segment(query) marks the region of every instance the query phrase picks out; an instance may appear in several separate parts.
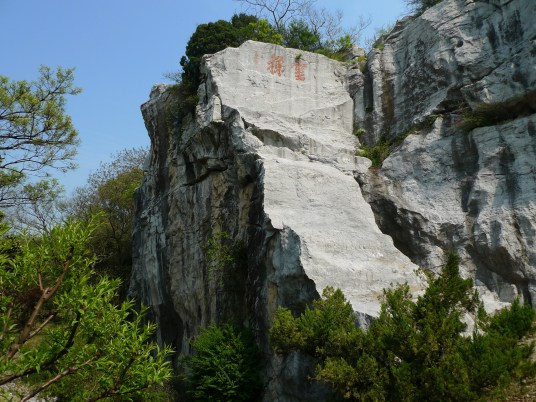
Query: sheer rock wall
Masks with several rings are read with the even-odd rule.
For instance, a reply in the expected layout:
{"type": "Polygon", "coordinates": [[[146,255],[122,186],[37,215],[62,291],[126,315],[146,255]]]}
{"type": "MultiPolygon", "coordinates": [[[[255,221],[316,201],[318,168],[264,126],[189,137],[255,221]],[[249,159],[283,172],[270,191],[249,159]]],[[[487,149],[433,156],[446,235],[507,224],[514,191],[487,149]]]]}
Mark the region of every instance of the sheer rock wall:
{"type": "Polygon", "coordinates": [[[364,325],[378,312],[381,290],[395,283],[408,282],[416,293],[424,287],[414,271],[418,265],[433,270],[441,267],[446,249],[456,249],[462,257],[463,274],[474,278],[489,308],[499,307],[517,297],[535,303],[536,230],[536,2],[529,0],[446,0],[418,17],[400,21],[378,49],[371,50],[363,74],[356,64],[342,64],[319,55],[252,41],[205,57],[195,118],[176,119],[177,93],[172,86],[156,85],[142,111],[151,140],[151,154],[137,199],[137,219],[134,231],[134,263],[130,293],[147,305],[158,324],[159,341],[175,345],[181,353],[190,353],[189,340],[210,323],[236,322],[252,328],[265,356],[263,401],[327,400],[326,388],[304,379],[312,372],[312,362],[298,353],[283,358],[272,353],[267,334],[276,308],[282,305],[300,312],[328,286],[341,288],[354,306],[357,322],[364,325]],[[382,140],[401,142],[379,169],[370,169],[370,160],[354,156],[360,140],[371,146],[382,140]],[[224,246],[240,245],[244,260],[216,271],[206,246],[215,241],[224,246]],[[484,103],[506,110],[508,118],[494,119],[475,129],[463,128],[463,117],[484,103]],[[362,128],[359,139],[351,133],[362,128]]]}
{"type": "Polygon", "coordinates": [[[529,0],[504,0],[472,1],[451,0],[442,2],[419,17],[400,22],[384,41],[384,50],[374,49],[370,54],[364,78],[365,85],[354,93],[356,125],[364,129],[363,141],[373,144],[384,138],[404,140],[378,170],[356,175],[367,200],[371,203],[381,230],[393,237],[396,246],[419,265],[431,269],[441,266],[445,249],[456,249],[461,256],[464,273],[474,278],[491,310],[512,301],[517,297],[534,304],[536,299],[536,55],[536,2],[529,0]],[[489,112],[481,127],[472,129],[463,121],[487,104],[489,112]]]}
{"type": "Polygon", "coordinates": [[[205,58],[203,69],[204,81],[200,88],[195,120],[184,121],[181,127],[170,124],[173,99],[173,87],[157,86],[142,109],[152,144],[152,152],[144,182],[138,194],[138,218],[135,230],[135,262],[130,291],[152,308],[156,320],[164,325],[158,332],[162,340],[172,340],[182,353],[189,353],[188,340],[210,323],[239,322],[254,330],[267,358],[265,373],[265,401],[316,399],[324,391],[318,384],[301,381],[297,373],[308,369],[303,356],[278,357],[271,352],[267,337],[275,309],[283,305],[300,312],[328,286],[341,288],[353,305],[359,322],[364,324],[379,311],[378,295],[392,283],[408,282],[417,291],[422,286],[414,271],[416,266],[393,245],[392,239],[378,229],[371,207],[364,199],[353,175],[355,171],[365,172],[370,164],[367,159],[354,156],[358,140],[352,135],[353,119],[347,66],[323,56],[256,42],[247,42],[238,48],[230,48],[205,58]],[[214,272],[208,259],[206,246],[212,238],[229,244],[241,241],[246,245],[247,263],[227,268],[233,272],[214,272]]]}

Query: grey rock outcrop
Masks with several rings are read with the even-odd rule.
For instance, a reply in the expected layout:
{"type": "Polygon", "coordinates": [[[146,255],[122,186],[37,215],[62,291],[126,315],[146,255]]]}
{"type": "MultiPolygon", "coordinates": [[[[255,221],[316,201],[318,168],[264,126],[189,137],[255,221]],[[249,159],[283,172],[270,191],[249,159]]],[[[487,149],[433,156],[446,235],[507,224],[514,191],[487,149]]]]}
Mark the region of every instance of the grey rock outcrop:
{"type": "Polygon", "coordinates": [[[323,56],[256,42],[247,42],[238,48],[230,48],[205,58],[202,72],[205,78],[199,90],[200,99],[195,120],[184,121],[182,127],[170,125],[165,113],[173,99],[173,88],[157,86],[142,109],[152,144],[152,153],[146,177],[138,197],[138,218],[135,230],[135,255],[131,291],[153,309],[154,318],[164,326],[159,331],[160,340],[172,341],[184,354],[189,352],[188,340],[209,324],[236,321],[254,329],[267,357],[265,372],[265,401],[315,400],[323,390],[318,384],[304,384],[306,376],[296,375],[307,368],[303,356],[295,355],[284,358],[273,355],[268,345],[267,334],[276,308],[283,305],[300,312],[328,286],[342,288],[361,320],[378,314],[381,291],[392,284],[407,282],[416,290],[421,289],[421,282],[414,272],[416,266],[394,246],[392,240],[378,229],[371,207],[363,198],[352,172],[367,170],[370,161],[355,156],[357,140],[352,134],[353,101],[350,97],[346,66],[323,56]],[[219,241],[241,241],[246,245],[247,263],[230,273],[214,273],[204,247],[219,233],[229,234],[229,239],[218,237],[219,241]]]}
{"type": "Polygon", "coordinates": [[[365,129],[364,141],[374,145],[381,138],[406,140],[384,162],[380,170],[357,175],[382,231],[393,236],[396,245],[417,264],[432,269],[440,266],[445,249],[456,249],[461,257],[465,274],[474,278],[490,309],[496,308],[517,298],[534,303],[536,299],[536,135],[536,2],[530,0],[494,1],[451,1],[442,2],[419,17],[400,22],[385,40],[383,50],[372,50],[364,80],[367,84],[354,93],[357,126],[365,129]],[[487,121],[478,122],[481,127],[473,129],[464,122],[481,109],[487,105],[487,121]]]}
{"type": "Polygon", "coordinates": [[[356,311],[356,321],[364,324],[378,312],[381,289],[406,281],[416,293],[424,286],[414,272],[418,265],[435,271],[443,264],[445,250],[456,249],[461,256],[463,275],[473,277],[489,309],[497,308],[517,298],[536,303],[536,2],[529,0],[446,0],[417,17],[400,20],[379,49],[371,50],[366,66],[339,63],[319,55],[252,41],[205,57],[202,69],[203,78],[195,117],[176,118],[177,94],[172,86],[156,85],[142,111],[151,140],[151,154],[143,184],[138,192],[131,294],[150,307],[153,319],[159,324],[158,341],[175,345],[181,353],[190,354],[189,339],[210,323],[235,322],[251,327],[265,356],[263,399],[267,401],[297,401],[326,400],[326,390],[318,383],[305,381],[313,364],[303,355],[277,356],[269,348],[268,331],[276,308],[281,305],[300,312],[328,286],[341,287],[356,311]],[[352,133],[358,127],[361,141],[372,147],[381,140],[399,144],[379,169],[370,169],[370,160],[354,156],[360,141],[352,133]],[[207,244],[239,250],[242,258],[223,269],[214,266],[207,244]],[[486,119],[467,124],[468,117],[477,116],[482,104],[487,105],[486,119]]]}

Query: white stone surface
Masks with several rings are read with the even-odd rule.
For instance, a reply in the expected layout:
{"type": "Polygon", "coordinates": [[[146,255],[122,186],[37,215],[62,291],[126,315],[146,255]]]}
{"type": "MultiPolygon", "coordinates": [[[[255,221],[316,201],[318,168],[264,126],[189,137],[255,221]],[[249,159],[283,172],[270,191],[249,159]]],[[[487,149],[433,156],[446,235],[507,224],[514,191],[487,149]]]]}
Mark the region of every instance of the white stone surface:
{"type": "Polygon", "coordinates": [[[393,236],[396,245],[417,263],[427,268],[437,269],[442,265],[445,250],[454,249],[461,255],[463,273],[474,278],[491,310],[519,298],[534,304],[536,299],[536,259],[534,238],[536,231],[536,125],[536,2],[532,0],[498,1],[447,0],[424,12],[420,18],[402,20],[386,38],[383,50],[375,49],[369,54],[364,92],[356,91],[355,115],[358,126],[365,128],[367,143],[376,143],[381,136],[392,139],[412,129],[413,133],[384,162],[381,170],[357,175],[367,199],[372,205],[381,229],[393,236]],[[462,127],[463,115],[483,104],[498,104],[507,109],[507,121],[493,122],[493,113],[484,126],[466,133],[462,127]],[[437,118],[433,127],[416,126],[433,115],[437,118]]]}
{"type": "Polygon", "coordinates": [[[438,114],[451,111],[467,103],[472,107],[483,102],[491,103],[509,100],[536,88],[536,2],[532,0],[514,0],[510,1],[494,0],[487,2],[475,0],[447,0],[440,3],[424,12],[420,18],[402,20],[385,40],[383,49],[373,49],[369,54],[368,70],[369,84],[364,93],[356,93],[356,124],[367,131],[369,138],[377,140],[382,136],[393,138],[403,133],[430,114],[438,114]]]}
{"type": "Polygon", "coordinates": [[[301,246],[297,258],[307,277],[313,280],[319,293],[327,286],[341,288],[357,311],[375,316],[379,310],[379,297],[384,289],[395,283],[408,282],[416,288],[421,286],[413,271],[417,268],[394,247],[390,238],[382,234],[376,226],[371,208],[364,200],[359,187],[350,172],[357,169],[355,153],[356,139],[352,134],[352,101],[349,96],[345,65],[320,55],[293,50],[270,44],[247,42],[238,49],[228,49],[206,58],[207,88],[205,95],[219,98],[223,107],[236,110],[260,141],[255,146],[255,151],[262,159],[263,177],[264,211],[273,229],[282,230],[287,227],[299,237],[301,246]],[[282,74],[272,71],[270,63],[275,60],[281,62],[282,74]],[[295,63],[304,64],[302,80],[297,79],[295,63]]]}

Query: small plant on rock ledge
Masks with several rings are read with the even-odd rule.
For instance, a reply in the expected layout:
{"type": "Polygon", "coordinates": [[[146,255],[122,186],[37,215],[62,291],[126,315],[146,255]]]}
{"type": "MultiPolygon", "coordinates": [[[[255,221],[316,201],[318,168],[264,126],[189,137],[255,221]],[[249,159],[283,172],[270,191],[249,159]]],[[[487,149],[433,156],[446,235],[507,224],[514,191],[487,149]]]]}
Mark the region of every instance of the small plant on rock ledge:
{"type": "Polygon", "coordinates": [[[234,264],[242,264],[245,256],[245,245],[243,241],[236,241],[232,242],[228,232],[215,232],[203,248],[206,256],[208,269],[208,275],[209,281],[214,282],[219,286],[223,286],[224,276],[227,270],[231,269],[234,264]]]}
{"type": "Polygon", "coordinates": [[[472,110],[463,113],[463,117],[460,126],[464,131],[469,132],[476,128],[495,125],[513,118],[513,116],[506,103],[481,103],[472,110]]]}
{"type": "Polygon", "coordinates": [[[391,151],[391,147],[388,141],[383,137],[376,145],[372,146],[368,146],[363,144],[360,149],[357,150],[356,155],[370,159],[372,163],[371,168],[377,168],[381,167],[382,162],[388,157],[391,151]]]}

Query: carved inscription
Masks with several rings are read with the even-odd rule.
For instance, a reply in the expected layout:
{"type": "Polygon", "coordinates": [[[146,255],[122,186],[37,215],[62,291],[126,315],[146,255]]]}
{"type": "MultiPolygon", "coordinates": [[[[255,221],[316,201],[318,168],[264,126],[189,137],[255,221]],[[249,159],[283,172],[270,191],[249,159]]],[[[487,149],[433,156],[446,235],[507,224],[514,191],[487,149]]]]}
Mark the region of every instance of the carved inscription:
{"type": "Polygon", "coordinates": [[[267,69],[272,75],[277,74],[280,78],[281,76],[285,70],[283,57],[279,56],[273,55],[270,59],[267,64],[267,69]]]}
{"type": "Polygon", "coordinates": [[[305,81],[305,75],[304,71],[307,64],[306,62],[301,59],[296,59],[294,63],[292,65],[295,70],[295,79],[299,81],[305,81]]]}
{"type": "MultiPolygon", "coordinates": [[[[267,63],[267,70],[273,75],[277,74],[280,78],[285,71],[285,65],[283,56],[272,55],[267,63]]],[[[299,81],[306,81],[305,73],[305,69],[307,65],[305,61],[300,58],[296,58],[294,62],[291,66],[294,70],[295,74],[294,75],[295,79],[299,81]]],[[[257,59],[254,60],[257,62],[257,59]]]]}

